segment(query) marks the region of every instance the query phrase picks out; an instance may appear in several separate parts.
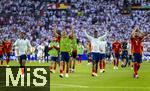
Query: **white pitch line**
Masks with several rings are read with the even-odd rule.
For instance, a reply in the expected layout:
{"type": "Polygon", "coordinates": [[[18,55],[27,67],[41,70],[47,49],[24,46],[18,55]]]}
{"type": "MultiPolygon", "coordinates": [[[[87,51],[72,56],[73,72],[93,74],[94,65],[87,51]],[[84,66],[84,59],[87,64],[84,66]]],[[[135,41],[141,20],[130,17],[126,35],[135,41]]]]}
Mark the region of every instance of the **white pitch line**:
{"type": "Polygon", "coordinates": [[[109,86],[104,87],[100,86],[94,86],[92,87],[79,85],[67,84],[50,84],[50,88],[89,88],[102,89],[134,89],[132,88],[137,89],[150,89],[150,87],[123,87],[123,86],[121,87],[117,86],[119,87],[115,86],[113,86],[107,87],[109,86]]]}
{"type": "Polygon", "coordinates": [[[103,89],[101,88],[107,89],[111,89],[109,88],[116,89],[120,89],[122,88],[125,89],[123,88],[128,89],[134,89],[132,88],[137,89],[150,89],[150,87],[114,87],[116,86],[112,87],[111,86],[109,87],[89,87],[92,88],[99,88],[103,89]]]}
{"type": "Polygon", "coordinates": [[[58,87],[56,86],[63,87],[71,87],[84,88],[88,88],[88,86],[77,85],[69,84],[50,84],[50,88],[51,86],[56,87],[54,86],[58,87]]]}

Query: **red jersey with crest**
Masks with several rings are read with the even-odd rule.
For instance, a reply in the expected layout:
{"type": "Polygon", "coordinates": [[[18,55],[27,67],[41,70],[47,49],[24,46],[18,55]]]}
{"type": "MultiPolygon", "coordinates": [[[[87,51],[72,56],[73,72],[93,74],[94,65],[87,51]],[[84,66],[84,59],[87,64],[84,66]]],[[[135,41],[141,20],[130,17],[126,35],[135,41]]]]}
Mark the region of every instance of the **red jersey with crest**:
{"type": "Polygon", "coordinates": [[[4,49],[3,45],[0,45],[0,55],[3,55],[4,53],[4,49]]]}
{"type": "Polygon", "coordinates": [[[131,38],[131,44],[132,48],[131,46],[132,50],[132,53],[138,53],[142,54],[143,47],[142,44],[142,39],[144,38],[138,37],[134,38],[131,38]]]}
{"type": "Polygon", "coordinates": [[[10,53],[12,49],[12,43],[9,41],[4,41],[3,44],[5,54],[6,53],[10,53]]]}
{"type": "Polygon", "coordinates": [[[112,44],[112,48],[114,52],[114,53],[119,54],[121,50],[121,43],[119,42],[115,42],[112,44]]]}

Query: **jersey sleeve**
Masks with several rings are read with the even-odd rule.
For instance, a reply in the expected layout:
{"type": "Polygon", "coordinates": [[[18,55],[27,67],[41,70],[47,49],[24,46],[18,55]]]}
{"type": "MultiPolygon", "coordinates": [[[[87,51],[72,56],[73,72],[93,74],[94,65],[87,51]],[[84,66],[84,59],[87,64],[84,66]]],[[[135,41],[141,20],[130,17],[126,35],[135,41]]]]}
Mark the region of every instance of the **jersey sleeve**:
{"type": "Polygon", "coordinates": [[[18,46],[18,40],[19,42],[18,38],[13,45],[14,46],[18,46]]]}
{"type": "Polygon", "coordinates": [[[87,34],[86,29],[84,32],[86,36],[89,40],[92,40],[93,37],[87,34]]]}

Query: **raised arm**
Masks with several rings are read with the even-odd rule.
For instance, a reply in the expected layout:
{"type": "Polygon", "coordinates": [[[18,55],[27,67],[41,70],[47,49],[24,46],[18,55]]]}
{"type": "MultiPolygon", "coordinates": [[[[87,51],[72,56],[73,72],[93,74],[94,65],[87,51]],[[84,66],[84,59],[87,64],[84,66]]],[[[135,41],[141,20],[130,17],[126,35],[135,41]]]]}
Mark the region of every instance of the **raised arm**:
{"type": "Polygon", "coordinates": [[[14,44],[13,45],[13,46],[17,46],[18,44],[18,40],[16,40],[14,44]]]}
{"type": "Polygon", "coordinates": [[[57,32],[56,31],[57,29],[56,24],[52,30],[53,31],[55,36],[58,37],[59,36],[57,32]]]}
{"type": "Polygon", "coordinates": [[[92,40],[93,37],[87,34],[86,30],[82,30],[87,38],[90,40],[92,40]]]}
{"type": "Polygon", "coordinates": [[[135,27],[132,32],[131,34],[131,38],[134,38],[135,36],[136,31],[137,32],[139,28],[137,27],[135,27]]]}
{"type": "Polygon", "coordinates": [[[104,31],[106,31],[104,35],[99,37],[99,38],[97,39],[102,40],[108,35],[108,32],[111,32],[107,30],[105,26],[104,28],[104,31]]]}
{"type": "Polygon", "coordinates": [[[145,39],[150,35],[150,34],[147,33],[147,34],[142,33],[141,37],[143,42],[144,40],[145,39]]]}

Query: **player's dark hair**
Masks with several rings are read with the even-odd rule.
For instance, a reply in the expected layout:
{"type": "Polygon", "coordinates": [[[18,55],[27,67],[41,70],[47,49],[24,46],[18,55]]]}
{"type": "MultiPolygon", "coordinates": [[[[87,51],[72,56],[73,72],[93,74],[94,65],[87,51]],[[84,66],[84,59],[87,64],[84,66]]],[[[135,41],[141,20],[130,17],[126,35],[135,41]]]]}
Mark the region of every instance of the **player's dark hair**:
{"type": "Polygon", "coordinates": [[[94,33],[97,33],[99,31],[95,30],[94,29],[94,33]]]}

